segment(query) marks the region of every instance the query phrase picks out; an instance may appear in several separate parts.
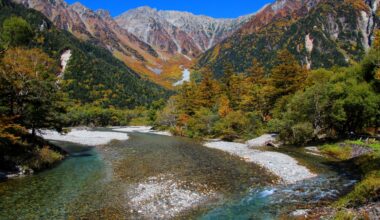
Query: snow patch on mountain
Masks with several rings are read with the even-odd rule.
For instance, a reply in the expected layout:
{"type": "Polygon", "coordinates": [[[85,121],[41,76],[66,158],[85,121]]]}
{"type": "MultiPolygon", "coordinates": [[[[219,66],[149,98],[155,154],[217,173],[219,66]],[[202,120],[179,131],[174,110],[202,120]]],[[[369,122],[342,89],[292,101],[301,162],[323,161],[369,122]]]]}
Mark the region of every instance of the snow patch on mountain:
{"type": "Polygon", "coordinates": [[[71,50],[67,50],[63,52],[60,59],[61,63],[61,66],[62,68],[60,76],[62,76],[64,73],[66,69],[68,63],[72,55],[72,54],[71,50]]]}
{"type": "Polygon", "coordinates": [[[175,86],[177,86],[181,85],[185,82],[189,82],[190,80],[190,71],[188,69],[184,69],[182,72],[182,79],[179,81],[173,84],[175,86]]]}

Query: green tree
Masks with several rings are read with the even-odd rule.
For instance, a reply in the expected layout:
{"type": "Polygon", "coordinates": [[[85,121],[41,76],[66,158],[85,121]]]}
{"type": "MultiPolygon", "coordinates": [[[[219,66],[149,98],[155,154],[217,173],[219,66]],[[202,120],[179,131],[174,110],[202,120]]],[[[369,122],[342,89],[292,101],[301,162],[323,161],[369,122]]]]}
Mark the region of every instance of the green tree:
{"type": "Polygon", "coordinates": [[[274,102],[281,97],[286,96],[295,92],[302,87],[304,81],[307,75],[305,69],[300,66],[294,56],[287,50],[283,50],[278,52],[276,63],[275,67],[272,69],[269,81],[270,86],[272,86],[272,90],[271,95],[274,102]]]}
{"type": "Polygon", "coordinates": [[[10,117],[17,117],[17,123],[31,130],[35,134],[36,129],[45,128],[54,128],[59,129],[61,126],[60,113],[64,112],[62,99],[62,95],[59,91],[56,75],[59,71],[55,61],[48,57],[45,53],[38,49],[25,49],[16,48],[9,49],[5,52],[0,65],[0,90],[1,96],[0,100],[2,113],[10,117]]]}
{"type": "MultiPolygon", "coordinates": [[[[312,76],[316,81],[309,87],[304,90],[298,91],[294,96],[289,99],[284,111],[278,119],[271,122],[273,129],[279,132],[282,139],[289,143],[304,143],[316,137],[330,137],[335,138],[353,132],[361,132],[364,127],[379,127],[380,105],[380,95],[374,91],[372,87],[360,77],[361,73],[355,71],[355,68],[337,70],[327,81],[323,76],[319,78],[312,76]]],[[[329,75],[326,71],[318,71],[317,73],[329,75]]]]}
{"type": "Polygon", "coordinates": [[[1,31],[1,39],[5,47],[11,47],[23,45],[26,45],[32,40],[33,36],[33,32],[29,23],[22,18],[20,17],[11,17],[7,19],[6,19],[3,23],[1,31]]]}

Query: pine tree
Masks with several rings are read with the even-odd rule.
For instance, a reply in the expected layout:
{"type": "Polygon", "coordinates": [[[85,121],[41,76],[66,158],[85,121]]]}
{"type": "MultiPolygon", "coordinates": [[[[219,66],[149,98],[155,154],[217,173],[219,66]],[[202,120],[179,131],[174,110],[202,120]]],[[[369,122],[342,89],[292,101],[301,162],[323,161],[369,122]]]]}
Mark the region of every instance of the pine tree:
{"type": "Polygon", "coordinates": [[[197,93],[197,100],[198,100],[197,104],[202,107],[209,108],[213,107],[215,105],[217,96],[218,96],[220,88],[216,80],[214,80],[211,71],[206,71],[203,75],[203,76],[202,80],[198,86],[197,93]]]}
{"type": "Polygon", "coordinates": [[[233,111],[230,106],[230,102],[227,96],[223,95],[219,98],[218,104],[219,102],[219,106],[218,113],[221,118],[227,117],[226,116],[233,111]]]}
{"type": "Polygon", "coordinates": [[[196,93],[194,89],[194,85],[193,83],[183,82],[185,83],[181,86],[177,100],[178,109],[183,113],[187,115],[193,115],[197,106],[195,99],[196,93]]]}
{"type": "Polygon", "coordinates": [[[17,46],[24,45],[28,44],[31,40],[33,36],[33,32],[28,22],[23,19],[24,18],[16,17],[10,17],[3,22],[1,33],[1,40],[5,47],[12,47],[17,46]]]}
{"type": "Polygon", "coordinates": [[[246,74],[248,78],[248,82],[257,84],[262,83],[263,83],[265,76],[265,71],[264,67],[260,64],[256,58],[252,60],[252,65],[251,67],[247,69],[246,74]]]}
{"type": "Polygon", "coordinates": [[[278,52],[276,63],[275,67],[272,69],[269,81],[269,83],[273,90],[271,95],[274,100],[276,100],[281,97],[293,93],[302,87],[303,83],[306,78],[306,70],[300,66],[294,56],[287,50],[283,50],[278,52]]]}

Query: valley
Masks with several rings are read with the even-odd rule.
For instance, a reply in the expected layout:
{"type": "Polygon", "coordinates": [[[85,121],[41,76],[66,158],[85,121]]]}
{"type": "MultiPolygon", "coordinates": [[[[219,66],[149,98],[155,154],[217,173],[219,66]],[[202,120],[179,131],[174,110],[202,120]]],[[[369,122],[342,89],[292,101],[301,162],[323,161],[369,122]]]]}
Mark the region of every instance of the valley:
{"type": "Polygon", "coordinates": [[[380,0],[268,0],[249,2],[238,0],[234,2],[219,0],[217,9],[212,0],[198,4],[180,1],[175,4],[160,0],[145,4],[137,1],[119,2],[55,0],[0,0],[0,219],[273,219],[380,219],[380,0]]]}

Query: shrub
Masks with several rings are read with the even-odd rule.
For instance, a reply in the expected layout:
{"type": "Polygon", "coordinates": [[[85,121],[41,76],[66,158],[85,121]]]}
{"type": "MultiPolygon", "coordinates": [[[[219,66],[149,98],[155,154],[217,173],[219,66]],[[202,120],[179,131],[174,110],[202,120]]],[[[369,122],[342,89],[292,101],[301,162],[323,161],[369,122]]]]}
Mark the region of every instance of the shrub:
{"type": "Polygon", "coordinates": [[[28,163],[27,164],[30,168],[37,171],[42,169],[47,168],[60,161],[64,158],[63,155],[58,152],[53,150],[48,146],[43,146],[42,148],[36,149],[35,153],[35,157],[28,163]]]}

